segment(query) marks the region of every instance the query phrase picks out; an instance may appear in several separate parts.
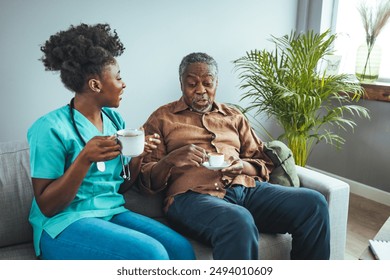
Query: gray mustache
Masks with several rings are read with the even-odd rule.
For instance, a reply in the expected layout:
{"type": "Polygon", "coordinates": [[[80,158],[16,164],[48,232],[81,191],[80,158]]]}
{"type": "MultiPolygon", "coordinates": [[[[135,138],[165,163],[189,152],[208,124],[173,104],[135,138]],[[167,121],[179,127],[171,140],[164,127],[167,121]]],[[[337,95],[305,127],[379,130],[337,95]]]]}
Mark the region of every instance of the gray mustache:
{"type": "Polygon", "coordinates": [[[204,95],[200,97],[196,97],[195,96],[194,101],[210,101],[209,97],[205,94],[206,95],[204,95]]]}

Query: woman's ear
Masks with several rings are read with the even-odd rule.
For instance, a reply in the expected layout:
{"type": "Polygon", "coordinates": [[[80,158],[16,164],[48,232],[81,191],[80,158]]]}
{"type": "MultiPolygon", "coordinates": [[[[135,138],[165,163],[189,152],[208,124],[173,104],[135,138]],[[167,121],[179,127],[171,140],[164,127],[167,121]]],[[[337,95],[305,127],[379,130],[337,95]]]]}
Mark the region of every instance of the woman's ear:
{"type": "Polygon", "coordinates": [[[95,92],[100,93],[101,89],[101,82],[97,79],[91,79],[88,81],[88,85],[91,90],[95,92]]]}

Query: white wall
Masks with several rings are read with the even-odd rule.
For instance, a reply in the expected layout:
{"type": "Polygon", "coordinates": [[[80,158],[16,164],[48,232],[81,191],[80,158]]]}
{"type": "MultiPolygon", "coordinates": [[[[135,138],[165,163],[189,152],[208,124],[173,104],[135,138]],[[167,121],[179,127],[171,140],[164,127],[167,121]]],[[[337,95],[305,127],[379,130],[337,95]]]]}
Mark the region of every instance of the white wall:
{"type": "MultiPolygon", "coordinates": [[[[127,84],[124,100],[118,110],[123,116],[129,126],[139,127],[156,107],[179,98],[178,66],[183,56],[194,51],[204,51],[215,57],[220,67],[220,80],[217,99],[223,102],[238,102],[240,96],[237,75],[233,70],[232,61],[245,54],[247,50],[272,47],[268,39],[272,35],[280,36],[289,33],[297,24],[303,28],[316,27],[312,20],[321,20],[321,12],[318,7],[322,0],[197,0],[62,0],[0,0],[0,36],[1,40],[0,57],[0,142],[19,140],[25,140],[28,127],[40,116],[67,103],[73,95],[62,86],[59,76],[50,72],[45,72],[42,64],[38,59],[42,56],[39,47],[53,34],[60,30],[67,29],[70,24],[107,22],[118,32],[126,48],[125,52],[119,59],[123,79],[127,84]],[[297,4],[310,9],[297,18],[297,4]]],[[[360,121],[355,133],[346,132],[347,143],[340,152],[327,145],[320,145],[316,147],[310,159],[310,165],[366,184],[385,191],[389,191],[389,173],[386,169],[389,156],[388,142],[389,128],[387,103],[367,102],[372,114],[371,121],[360,121]],[[367,142],[369,135],[371,140],[367,142]]]]}
{"type": "Polygon", "coordinates": [[[69,102],[73,94],[63,87],[58,74],[44,71],[43,64],[38,60],[41,56],[40,45],[53,34],[60,30],[67,29],[71,24],[107,22],[117,31],[126,48],[125,52],[118,60],[121,67],[122,78],[128,84],[119,111],[129,126],[139,127],[154,109],[163,104],[175,100],[181,95],[178,79],[178,66],[183,56],[194,51],[207,52],[217,60],[220,70],[220,78],[217,100],[224,102],[238,102],[239,97],[237,74],[233,70],[232,61],[245,54],[246,50],[267,48],[271,46],[268,40],[271,34],[279,36],[289,33],[295,28],[297,1],[287,0],[242,0],[238,1],[218,0],[200,0],[196,1],[184,0],[68,0],[64,1],[46,0],[0,0],[0,36],[1,40],[0,65],[0,142],[26,139],[27,128],[40,116],[69,102]]]}

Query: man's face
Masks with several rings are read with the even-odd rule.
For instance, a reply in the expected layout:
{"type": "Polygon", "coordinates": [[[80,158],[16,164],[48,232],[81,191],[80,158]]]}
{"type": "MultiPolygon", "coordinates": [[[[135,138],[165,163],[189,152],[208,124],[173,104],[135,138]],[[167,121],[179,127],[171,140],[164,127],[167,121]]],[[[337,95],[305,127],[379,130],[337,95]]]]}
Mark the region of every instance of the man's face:
{"type": "Polygon", "coordinates": [[[188,67],[181,78],[181,88],[183,95],[185,103],[195,111],[202,113],[208,112],[211,110],[215,97],[218,82],[216,76],[215,78],[210,70],[208,65],[204,63],[191,63],[188,67]]]}

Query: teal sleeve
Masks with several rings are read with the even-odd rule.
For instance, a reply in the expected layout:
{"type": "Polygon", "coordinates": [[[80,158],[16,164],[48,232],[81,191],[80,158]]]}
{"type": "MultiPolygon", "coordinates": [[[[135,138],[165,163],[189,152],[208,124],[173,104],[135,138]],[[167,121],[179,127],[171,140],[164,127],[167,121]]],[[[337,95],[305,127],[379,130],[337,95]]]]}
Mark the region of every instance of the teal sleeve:
{"type": "Polygon", "coordinates": [[[42,117],[34,123],[28,132],[28,140],[30,147],[30,155],[31,177],[36,178],[55,179],[63,175],[65,169],[66,155],[66,151],[62,141],[62,138],[59,132],[58,124],[53,124],[49,119],[42,117]]]}

